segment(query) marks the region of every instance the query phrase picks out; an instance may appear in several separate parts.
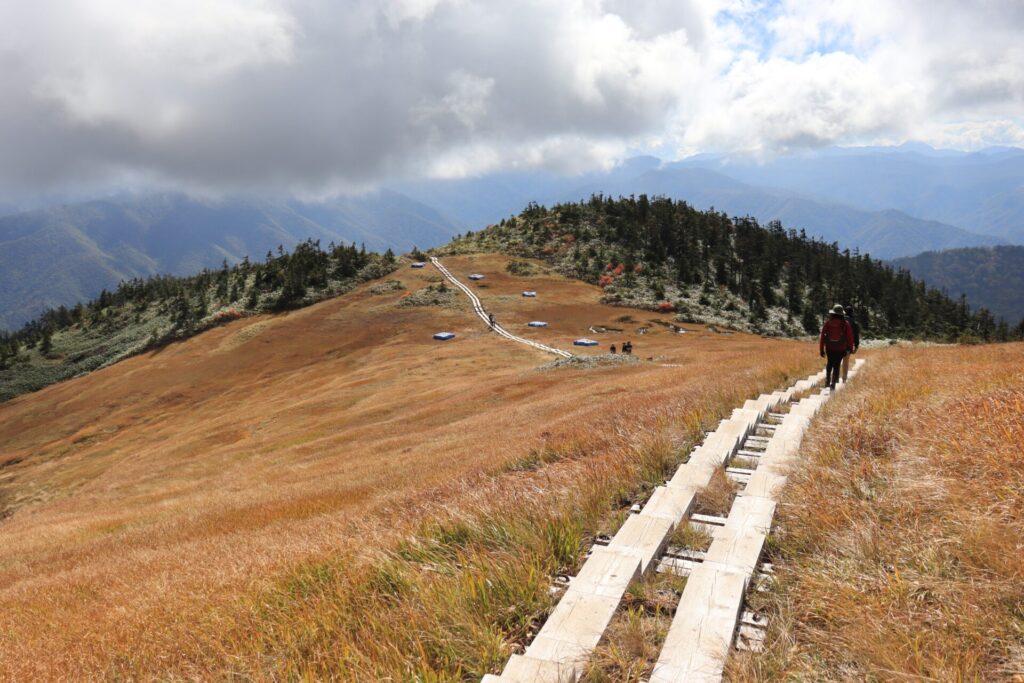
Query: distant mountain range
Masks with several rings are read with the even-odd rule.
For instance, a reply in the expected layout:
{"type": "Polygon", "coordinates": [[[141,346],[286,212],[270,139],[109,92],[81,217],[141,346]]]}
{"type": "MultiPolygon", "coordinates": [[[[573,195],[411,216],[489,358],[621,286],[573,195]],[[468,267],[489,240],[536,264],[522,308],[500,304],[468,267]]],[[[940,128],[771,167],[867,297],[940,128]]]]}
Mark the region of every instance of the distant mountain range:
{"type": "Polygon", "coordinates": [[[944,289],[951,297],[959,297],[962,293],[974,307],[983,306],[1012,325],[1024,319],[1024,246],[1002,246],[1004,247],[956,249],[940,252],[927,252],[911,257],[897,259],[892,262],[894,266],[906,269],[915,277],[938,289],[944,289]]]}
{"type": "Polygon", "coordinates": [[[674,165],[711,169],[755,186],[776,188],[869,211],[895,209],[919,218],[947,223],[974,233],[993,235],[1012,243],[1024,243],[1024,150],[1004,147],[969,153],[935,150],[920,143],[891,148],[861,148],[829,150],[815,154],[780,158],[762,163],[756,163],[725,157],[697,157],[674,165]]]}
{"type": "Polygon", "coordinates": [[[203,201],[176,194],[161,194],[129,199],[94,201],[0,217],[0,328],[16,328],[49,306],[68,305],[96,296],[102,288],[114,288],[120,280],[156,274],[188,274],[219,266],[223,259],[235,263],[247,255],[256,260],[279,245],[289,249],[307,237],[327,242],[365,244],[368,249],[382,251],[389,247],[404,251],[415,245],[443,244],[461,227],[428,206],[389,190],[355,198],[342,198],[323,203],[252,201],[239,200],[203,201]]]}
{"type": "Polygon", "coordinates": [[[315,202],[232,199],[209,201],[168,194],[90,201],[7,215],[18,208],[0,204],[0,328],[15,328],[48,306],[68,305],[93,296],[122,279],[158,273],[185,274],[247,256],[257,259],[279,244],[289,248],[305,238],[363,243],[370,249],[432,247],[467,229],[478,230],[520,211],[530,202],[546,204],[584,199],[597,192],[613,196],[635,194],[662,195],[687,201],[694,207],[782,222],[784,226],[883,259],[896,259],[927,251],[1024,243],[1024,149],[996,148],[970,154],[910,144],[899,147],[837,148],[758,163],[735,157],[702,155],[670,164],[649,156],[631,158],[611,170],[568,176],[542,171],[503,172],[475,178],[405,182],[369,195],[315,202]]]}
{"type": "MultiPolygon", "coordinates": [[[[714,208],[732,215],[750,215],[762,222],[779,220],[788,228],[806,230],[807,234],[884,259],[910,255],[926,250],[1006,244],[1016,241],[1024,242],[1024,229],[1019,236],[1001,223],[1005,237],[982,229],[970,230],[936,219],[925,219],[896,207],[845,201],[803,187],[794,180],[791,188],[780,188],[760,166],[744,166],[717,158],[700,158],[666,165],[654,157],[636,157],[607,173],[593,173],[568,178],[544,172],[509,173],[469,179],[427,181],[400,186],[401,192],[433,206],[467,225],[483,227],[517,212],[530,201],[548,205],[559,201],[578,201],[598,192],[613,196],[635,194],[662,195],[683,200],[700,209],[714,208]],[[761,174],[765,176],[756,183],[741,178],[761,174]]],[[[1003,213],[1024,210],[1024,193],[1016,206],[1012,203],[1003,213]]],[[[920,157],[948,165],[949,156],[920,157]]],[[[913,185],[915,181],[910,176],[890,182],[913,185]]],[[[891,156],[898,161],[903,156],[877,153],[876,157],[891,156]]],[[[860,157],[838,156],[857,163],[860,157]]],[[[985,226],[983,216],[971,223],[985,226]]],[[[1024,165],[1024,149],[1018,157],[1024,165]]]]}

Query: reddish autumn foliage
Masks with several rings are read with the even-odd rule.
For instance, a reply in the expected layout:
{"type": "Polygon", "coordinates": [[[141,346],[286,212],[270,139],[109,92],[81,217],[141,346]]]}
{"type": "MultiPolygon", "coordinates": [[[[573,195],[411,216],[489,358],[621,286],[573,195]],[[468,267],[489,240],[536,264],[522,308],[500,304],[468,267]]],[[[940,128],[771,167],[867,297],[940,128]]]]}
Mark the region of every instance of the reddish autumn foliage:
{"type": "Polygon", "coordinates": [[[213,320],[217,322],[222,322],[240,318],[243,316],[235,309],[229,309],[225,311],[220,311],[214,314],[213,320]]]}
{"type": "Polygon", "coordinates": [[[602,275],[599,279],[598,283],[601,287],[605,287],[611,284],[613,280],[612,276],[608,275],[602,275]]]}
{"type": "Polygon", "coordinates": [[[624,264],[621,263],[616,266],[612,272],[614,276],[619,276],[624,272],[625,268],[624,264]]]}
{"type": "Polygon", "coordinates": [[[656,311],[664,313],[675,312],[676,308],[673,303],[667,302],[662,302],[656,305],[656,311]]]}

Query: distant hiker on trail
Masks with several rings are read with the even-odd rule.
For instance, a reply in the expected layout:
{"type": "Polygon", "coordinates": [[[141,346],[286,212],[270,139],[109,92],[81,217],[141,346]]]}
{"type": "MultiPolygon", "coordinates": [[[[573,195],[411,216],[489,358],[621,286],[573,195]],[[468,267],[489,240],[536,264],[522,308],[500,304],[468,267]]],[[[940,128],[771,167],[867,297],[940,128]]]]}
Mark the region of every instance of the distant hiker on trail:
{"type": "Polygon", "coordinates": [[[860,342],[860,333],[859,326],[854,318],[854,309],[850,303],[843,305],[845,313],[845,318],[852,328],[853,334],[853,348],[843,359],[841,366],[841,378],[843,383],[846,383],[850,361],[850,356],[858,351],[860,342]]]}
{"type": "MultiPolygon", "coordinates": [[[[615,354],[617,353],[616,346],[613,342],[610,347],[610,352],[611,354],[615,354]]],[[[623,351],[625,354],[625,347],[623,347],[623,351]]]]}
{"type": "Polygon", "coordinates": [[[842,305],[836,304],[831,310],[828,318],[824,324],[819,339],[819,349],[821,357],[827,357],[826,376],[826,385],[830,390],[834,390],[839,379],[840,367],[843,360],[854,347],[854,335],[852,327],[846,319],[842,305]]]}
{"type": "Polygon", "coordinates": [[[622,352],[625,354],[632,354],[632,341],[628,341],[622,344],[622,352]]]}
{"type": "Polygon", "coordinates": [[[492,329],[495,327],[495,317],[493,313],[489,313],[489,324],[492,329]]]}

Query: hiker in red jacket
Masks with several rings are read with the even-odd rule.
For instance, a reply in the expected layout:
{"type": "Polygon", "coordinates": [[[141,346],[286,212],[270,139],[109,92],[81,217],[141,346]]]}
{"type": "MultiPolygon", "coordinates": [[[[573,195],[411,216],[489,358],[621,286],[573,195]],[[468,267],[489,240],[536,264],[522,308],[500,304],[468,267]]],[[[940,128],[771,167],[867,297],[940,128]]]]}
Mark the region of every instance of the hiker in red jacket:
{"type": "Polygon", "coordinates": [[[854,333],[849,321],[845,317],[845,311],[841,305],[837,304],[831,309],[828,320],[824,323],[819,340],[819,350],[822,357],[827,357],[826,376],[826,386],[834,391],[839,378],[842,361],[854,348],[854,333]]]}

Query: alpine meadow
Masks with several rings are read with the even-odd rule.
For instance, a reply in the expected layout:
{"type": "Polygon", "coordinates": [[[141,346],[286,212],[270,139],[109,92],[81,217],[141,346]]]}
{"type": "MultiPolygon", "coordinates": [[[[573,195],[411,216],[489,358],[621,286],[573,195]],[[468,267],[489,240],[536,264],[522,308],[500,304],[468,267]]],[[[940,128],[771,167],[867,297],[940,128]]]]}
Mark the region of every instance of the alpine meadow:
{"type": "Polygon", "coordinates": [[[1024,14],[1010,3],[669,0],[443,0],[34,2],[0,4],[0,554],[0,681],[331,681],[361,683],[682,683],[816,681],[1024,681],[1024,226],[1024,14]]]}

